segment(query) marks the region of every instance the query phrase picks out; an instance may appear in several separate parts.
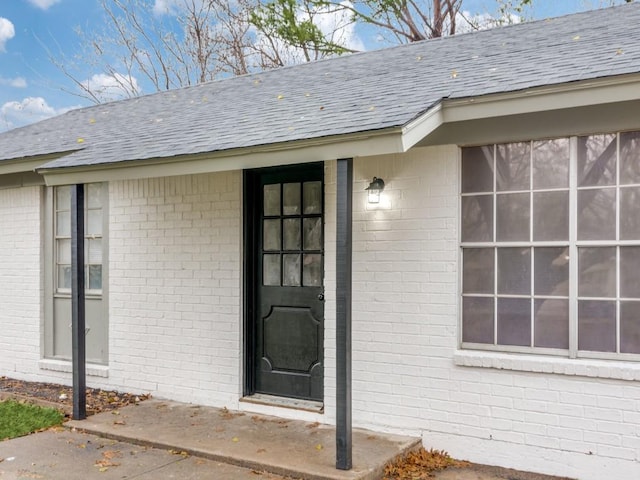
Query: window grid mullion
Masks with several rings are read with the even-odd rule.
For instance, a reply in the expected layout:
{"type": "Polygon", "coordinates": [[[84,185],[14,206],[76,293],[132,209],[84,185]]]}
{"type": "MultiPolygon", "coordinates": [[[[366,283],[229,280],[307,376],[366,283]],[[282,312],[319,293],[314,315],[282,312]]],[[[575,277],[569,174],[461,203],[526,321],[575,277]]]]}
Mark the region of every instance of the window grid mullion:
{"type": "Polygon", "coordinates": [[[577,298],[579,274],[578,263],[577,230],[577,198],[578,170],[577,166],[578,160],[578,138],[574,136],[569,139],[570,145],[569,152],[570,156],[569,161],[569,358],[577,358],[578,342],[578,302],[577,298]]]}
{"type": "Polygon", "coordinates": [[[495,246],[497,242],[497,164],[497,145],[493,144],[493,149],[493,212],[493,227],[494,259],[494,333],[494,337],[493,341],[494,345],[498,345],[497,336],[498,338],[498,248],[495,246]]]}
{"type": "Polygon", "coordinates": [[[619,244],[620,238],[620,155],[620,133],[617,133],[616,138],[616,197],[615,201],[616,229],[616,300],[615,304],[616,306],[615,313],[616,311],[616,353],[620,353],[620,338],[621,330],[620,319],[621,303],[620,299],[621,295],[620,282],[621,278],[620,273],[620,267],[621,249],[619,244]]]}
{"type": "Polygon", "coordinates": [[[534,237],[533,233],[534,223],[533,200],[533,179],[534,175],[533,162],[533,143],[532,140],[529,144],[529,217],[530,265],[530,290],[529,294],[530,302],[530,346],[535,347],[535,319],[534,280],[534,254],[533,241],[534,237]]]}

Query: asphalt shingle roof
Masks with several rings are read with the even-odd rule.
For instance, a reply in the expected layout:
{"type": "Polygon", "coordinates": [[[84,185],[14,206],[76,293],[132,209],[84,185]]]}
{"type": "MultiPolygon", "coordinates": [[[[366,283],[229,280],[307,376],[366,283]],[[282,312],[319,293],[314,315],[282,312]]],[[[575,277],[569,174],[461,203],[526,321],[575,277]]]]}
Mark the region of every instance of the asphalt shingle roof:
{"type": "Polygon", "coordinates": [[[70,154],[46,164],[48,168],[92,165],[220,151],[403,126],[447,98],[453,99],[517,91],[536,87],[640,72],[640,3],[633,4],[507,27],[427,41],[248,75],[71,111],[57,117],[0,134],[0,161],[76,150],[70,154]]]}

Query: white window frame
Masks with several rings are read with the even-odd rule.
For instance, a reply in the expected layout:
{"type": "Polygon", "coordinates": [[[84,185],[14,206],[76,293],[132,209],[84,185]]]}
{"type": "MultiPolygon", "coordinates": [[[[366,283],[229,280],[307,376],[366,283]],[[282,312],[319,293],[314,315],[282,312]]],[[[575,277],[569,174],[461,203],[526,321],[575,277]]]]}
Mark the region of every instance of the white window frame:
{"type": "MultiPolygon", "coordinates": [[[[616,132],[616,174],[615,185],[607,188],[615,189],[615,240],[578,240],[578,191],[601,187],[578,187],[578,136],[564,137],[569,139],[569,241],[534,241],[533,195],[530,195],[530,236],[528,242],[496,242],[497,216],[497,196],[504,194],[496,190],[496,153],[498,144],[480,145],[494,147],[493,170],[493,240],[486,242],[462,242],[462,198],[479,194],[462,192],[462,149],[459,156],[459,193],[458,197],[459,229],[459,337],[458,342],[461,349],[498,352],[549,355],[573,359],[600,359],[607,360],[640,361],[640,354],[630,353],[620,353],[620,303],[626,300],[620,296],[620,248],[626,246],[640,246],[640,237],[636,240],[620,240],[620,219],[621,205],[620,190],[626,187],[640,187],[640,183],[620,185],[621,162],[620,149],[620,136],[622,132],[616,132]],[[497,299],[505,296],[497,293],[498,278],[498,249],[506,247],[540,248],[545,247],[567,247],[569,254],[569,342],[568,349],[559,349],[528,346],[498,345],[497,340],[498,331],[497,314],[497,299]],[[616,247],[616,290],[615,297],[601,299],[614,302],[616,309],[616,352],[605,352],[578,350],[578,301],[583,298],[578,296],[578,279],[579,275],[578,252],[581,247],[616,247]],[[493,325],[494,329],[494,344],[463,342],[463,310],[462,303],[465,296],[463,292],[463,252],[465,248],[491,248],[494,252],[494,294],[470,294],[474,297],[489,297],[494,299],[493,325]]],[[[532,267],[531,272],[531,328],[531,346],[534,342],[534,300],[539,297],[534,292],[535,273],[532,267]]],[[[530,187],[526,192],[532,192],[533,172],[531,172],[530,187]]],[[[599,298],[584,297],[589,300],[600,300],[599,298]]],[[[520,193],[516,190],[503,193],[520,193]]]]}

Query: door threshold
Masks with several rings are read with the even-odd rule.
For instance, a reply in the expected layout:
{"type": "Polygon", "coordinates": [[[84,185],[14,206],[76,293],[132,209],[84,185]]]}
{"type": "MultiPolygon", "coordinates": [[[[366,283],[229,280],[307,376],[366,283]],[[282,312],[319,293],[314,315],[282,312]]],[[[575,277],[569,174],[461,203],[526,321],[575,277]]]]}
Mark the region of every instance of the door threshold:
{"type": "Polygon", "coordinates": [[[258,393],[241,398],[240,402],[250,403],[275,407],[279,407],[307,411],[315,413],[323,413],[324,409],[324,405],[323,402],[276,396],[258,393]]]}

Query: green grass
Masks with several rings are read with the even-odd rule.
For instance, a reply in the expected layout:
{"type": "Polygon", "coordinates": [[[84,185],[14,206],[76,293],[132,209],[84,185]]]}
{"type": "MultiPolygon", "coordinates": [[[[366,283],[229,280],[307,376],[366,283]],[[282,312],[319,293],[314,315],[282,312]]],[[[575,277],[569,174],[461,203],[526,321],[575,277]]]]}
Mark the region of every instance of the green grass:
{"type": "Polygon", "coordinates": [[[61,424],[63,420],[63,414],[52,408],[45,408],[34,405],[22,403],[12,400],[0,402],[0,441],[25,435],[46,428],[61,424]]]}

